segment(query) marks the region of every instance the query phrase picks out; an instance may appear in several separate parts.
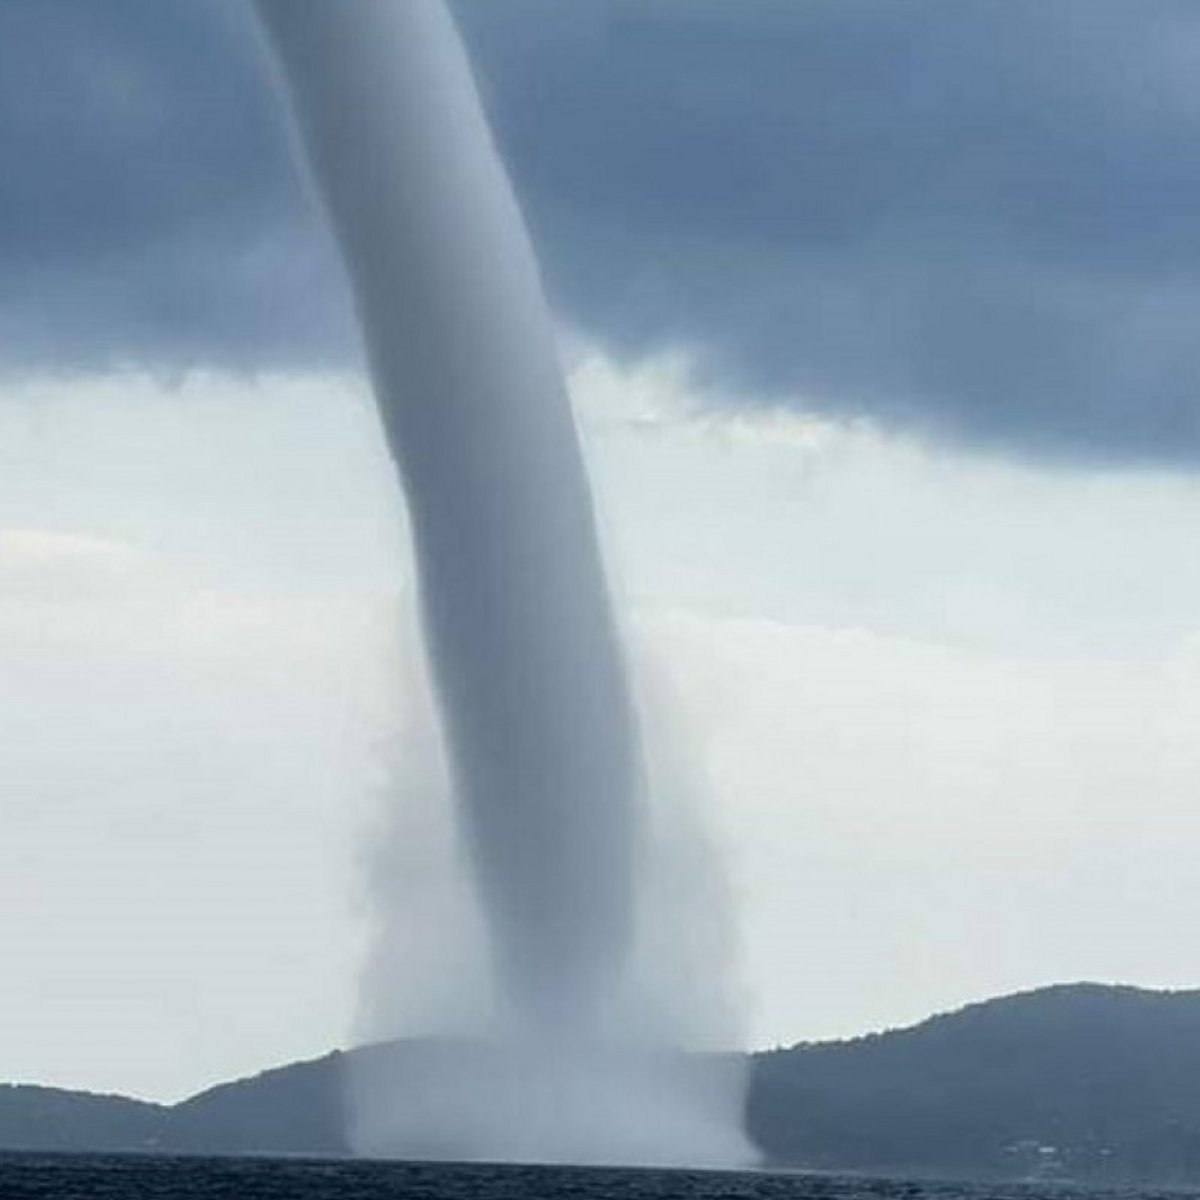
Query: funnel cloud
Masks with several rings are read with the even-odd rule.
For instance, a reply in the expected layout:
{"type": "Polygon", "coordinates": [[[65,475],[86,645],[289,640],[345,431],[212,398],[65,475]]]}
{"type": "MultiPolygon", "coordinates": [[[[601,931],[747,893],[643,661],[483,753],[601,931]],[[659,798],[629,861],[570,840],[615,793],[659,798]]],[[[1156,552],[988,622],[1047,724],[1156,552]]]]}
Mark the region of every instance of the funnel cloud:
{"type": "Polygon", "coordinates": [[[377,400],[408,501],[419,584],[421,620],[450,782],[484,925],[495,1001],[487,1047],[433,1046],[362,1083],[354,1106],[361,1143],[374,1153],[599,1161],[718,1161],[739,1147],[737,1086],[726,1063],[715,1069],[644,1040],[635,968],[638,840],[646,781],[634,704],[603,567],[588,481],[530,243],[481,109],[465,54],[441,0],[257,0],[290,97],[296,128],[347,266],[377,400]]]}

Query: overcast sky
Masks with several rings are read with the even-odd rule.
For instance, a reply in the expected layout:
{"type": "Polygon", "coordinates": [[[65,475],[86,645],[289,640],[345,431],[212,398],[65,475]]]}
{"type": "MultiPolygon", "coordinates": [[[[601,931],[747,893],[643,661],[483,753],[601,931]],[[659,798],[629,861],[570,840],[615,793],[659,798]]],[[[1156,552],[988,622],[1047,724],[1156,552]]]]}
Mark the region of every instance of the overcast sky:
{"type": "MultiPolygon", "coordinates": [[[[701,814],[727,873],[739,948],[742,1039],[753,1045],[855,1034],[1009,989],[1079,978],[1197,987],[1200,717],[1200,338],[1200,15],[1177,0],[465,0],[457,5],[546,270],[637,661],[664,682],[704,788],[701,814]]],[[[404,725],[412,676],[410,576],[403,508],[362,378],[343,280],[296,176],[246,12],[226,0],[8,0],[0,9],[0,665],[1,1078],[169,1096],[347,1042],[356,1024],[355,976],[370,929],[360,880],[380,805],[404,791],[404,725]]]]}

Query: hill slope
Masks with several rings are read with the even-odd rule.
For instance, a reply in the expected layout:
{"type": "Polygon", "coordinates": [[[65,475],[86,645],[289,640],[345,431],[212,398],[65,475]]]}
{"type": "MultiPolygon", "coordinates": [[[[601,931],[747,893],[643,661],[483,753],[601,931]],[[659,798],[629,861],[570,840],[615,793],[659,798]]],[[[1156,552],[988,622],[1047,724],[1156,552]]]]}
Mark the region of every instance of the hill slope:
{"type": "MultiPolygon", "coordinates": [[[[923,1022],[913,1028],[837,1043],[807,1044],[754,1056],[747,1114],[749,1130],[770,1164],[828,1169],[991,1176],[1059,1175],[1087,1179],[1200,1183],[1200,992],[1167,993],[1082,984],[1049,988],[979,1004],[923,1022]]],[[[340,1118],[344,1074],[354,1055],[390,1054],[403,1067],[403,1045],[328,1056],[214,1088],[171,1108],[37,1088],[0,1088],[0,1146],[13,1148],[337,1155],[348,1152],[340,1118]]]]}
{"type": "Polygon", "coordinates": [[[119,1150],[150,1144],[168,1110],[160,1106],[113,1096],[100,1096],[32,1086],[0,1085],[0,1147],[55,1151],[69,1151],[83,1148],[101,1151],[119,1150]]]}
{"type": "Polygon", "coordinates": [[[343,1073],[346,1056],[337,1051],[321,1059],[294,1064],[207,1090],[167,1110],[157,1132],[157,1149],[181,1153],[261,1154],[342,1156],[350,1153],[343,1129],[343,1073]]]}
{"type": "Polygon", "coordinates": [[[904,1030],[847,1042],[801,1046],[756,1057],[747,1121],[770,1160],[819,1167],[1009,1175],[1061,1173],[1077,1178],[1115,1178],[1200,1181],[1200,992],[1163,993],[1086,984],[1050,988],[975,1005],[904,1030]]]}

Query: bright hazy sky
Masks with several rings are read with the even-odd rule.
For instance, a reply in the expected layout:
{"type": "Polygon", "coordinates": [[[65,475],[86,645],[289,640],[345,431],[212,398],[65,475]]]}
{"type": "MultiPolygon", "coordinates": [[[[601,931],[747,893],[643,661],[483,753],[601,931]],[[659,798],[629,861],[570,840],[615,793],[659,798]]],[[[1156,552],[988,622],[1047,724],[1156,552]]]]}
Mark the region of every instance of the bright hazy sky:
{"type": "MultiPolygon", "coordinates": [[[[1197,983],[1191,941],[1200,904],[1193,882],[1200,828],[1194,797],[1200,758],[1200,567],[1193,552],[1200,483],[1182,475],[1025,469],[856,428],[783,417],[725,421],[695,410],[677,363],[648,363],[626,374],[593,350],[577,356],[572,380],[593,456],[611,554],[630,608],[637,651],[666,676],[690,750],[707,777],[704,822],[727,872],[740,948],[744,1035],[752,1045],[858,1033],[1000,991],[1078,977],[1178,986],[1197,983]]],[[[198,377],[170,387],[131,376],[13,387],[0,413],[4,465],[0,502],[0,691],[4,909],[0,954],[11,965],[0,1006],[0,1060],[8,1077],[165,1096],[344,1042],[354,1026],[356,971],[367,931],[359,869],[376,804],[388,790],[408,577],[400,505],[368,401],[356,380],[198,377]]]]}
{"type": "MultiPolygon", "coordinates": [[[[1196,411],[1200,157],[1180,157],[1178,131],[1195,113],[1196,14],[1159,0],[1130,37],[1126,6],[1064,0],[1061,26],[1017,0],[999,38],[987,4],[763,3],[731,41],[732,3],[668,4],[648,24],[617,0],[580,4],[582,26],[512,0],[542,36],[525,44],[503,18],[463,3],[548,272],[635,660],[659,685],[697,776],[696,814],[727,883],[735,989],[739,1039],[754,1046],[877,1030],[999,992],[1077,978],[1194,987],[1200,841],[1200,483],[1196,411]],[[570,57],[595,65],[595,22],[651,112],[628,163],[603,136],[617,100],[570,57]],[[520,55],[566,64],[544,86],[581,91],[569,106],[612,168],[571,152],[562,120],[531,116],[520,55]],[[685,43],[700,63],[687,142],[656,89],[686,67],[685,43]],[[788,37],[844,68],[771,74],[788,37]],[[790,122],[807,133],[808,174],[783,154],[790,122]],[[899,84],[916,45],[930,58],[908,91],[899,84]],[[1073,37],[1072,78],[1051,68],[1073,37]]],[[[363,881],[383,804],[402,796],[411,668],[411,588],[402,502],[345,331],[344,295],[300,201],[245,51],[219,90],[208,71],[246,32],[225,0],[20,2],[0,14],[0,171],[21,155],[26,185],[0,215],[0,573],[0,962],[0,1078],[166,1098],[350,1041],[357,1025],[356,978],[371,928],[363,881]],[[63,77],[43,96],[35,64],[65,46],[63,77]],[[195,45],[200,83],[163,66],[195,45]]]]}

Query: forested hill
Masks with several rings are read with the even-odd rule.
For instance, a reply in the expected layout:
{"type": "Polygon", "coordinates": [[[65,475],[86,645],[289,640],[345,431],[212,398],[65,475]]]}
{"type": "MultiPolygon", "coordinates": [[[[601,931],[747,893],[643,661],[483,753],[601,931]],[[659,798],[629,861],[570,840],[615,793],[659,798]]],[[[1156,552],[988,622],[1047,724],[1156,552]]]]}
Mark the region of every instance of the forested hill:
{"type": "Polygon", "coordinates": [[[29,1148],[70,1151],[83,1148],[100,1151],[118,1150],[150,1144],[169,1110],[156,1105],[114,1096],[105,1096],[32,1086],[0,1085],[0,1148],[29,1148]]]}
{"type": "Polygon", "coordinates": [[[969,1175],[1031,1175],[1200,1182],[1200,992],[1160,992],[1082,984],[1048,988],[975,1005],[904,1030],[837,1043],[805,1045],[756,1056],[748,1119],[755,1138],[771,1160],[819,1167],[969,1175]]]}
{"type": "MultiPolygon", "coordinates": [[[[748,1107],[748,1126],[769,1164],[839,1170],[977,1177],[1057,1176],[1076,1179],[1200,1184],[1200,992],[1160,992],[1084,984],[1054,987],[978,1004],[907,1029],[836,1043],[807,1044],[753,1056],[748,1107]]],[[[0,1087],[0,1147],[83,1150],[127,1149],[204,1153],[346,1153],[340,1115],[343,1073],[350,1055],[336,1054],[221,1086],[172,1108],[38,1088],[0,1087]]],[[[404,1044],[354,1054],[390,1053],[403,1066],[404,1044]]]]}

